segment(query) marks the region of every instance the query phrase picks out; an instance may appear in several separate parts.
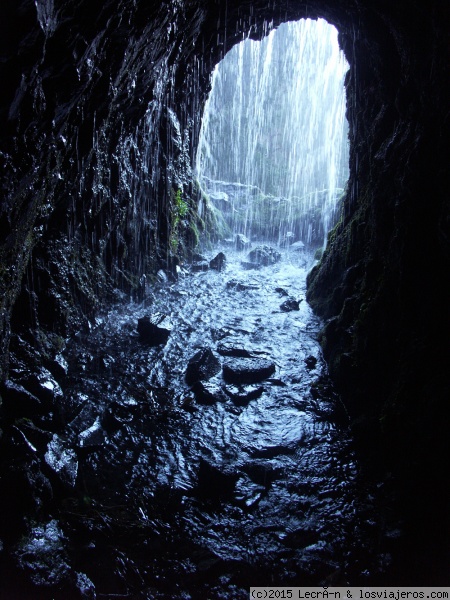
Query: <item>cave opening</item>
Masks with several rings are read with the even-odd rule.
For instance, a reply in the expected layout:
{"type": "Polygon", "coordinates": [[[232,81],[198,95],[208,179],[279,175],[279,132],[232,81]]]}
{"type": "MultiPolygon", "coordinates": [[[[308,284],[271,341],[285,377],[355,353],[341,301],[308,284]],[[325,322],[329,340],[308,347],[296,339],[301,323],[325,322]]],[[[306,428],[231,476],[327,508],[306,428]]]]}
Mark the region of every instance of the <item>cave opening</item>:
{"type": "Polygon", "coordinates": [[[348,64],[339,46],[337,29],[325,20],[302,19],[281,24],[260,41],[246,39],[234,46],[216,66],[211,77],[211,89],[204,110],[196,158],[196,173],[201,190],[222,217],[222,236],[238,235],[286,246],[297,242],[314,248],[325,247],[327,233],[334,224],[348,176],[349,143],[344,82],[348,64]]]}

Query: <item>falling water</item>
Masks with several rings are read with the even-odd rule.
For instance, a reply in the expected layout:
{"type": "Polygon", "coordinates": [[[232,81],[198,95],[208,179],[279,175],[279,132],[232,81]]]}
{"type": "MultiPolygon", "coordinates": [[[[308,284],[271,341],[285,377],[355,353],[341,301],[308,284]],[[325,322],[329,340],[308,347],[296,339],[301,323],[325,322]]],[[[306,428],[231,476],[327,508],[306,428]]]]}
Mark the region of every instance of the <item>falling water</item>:
{"type": "Polygon", "coordinates": [[[222,213],[229,232],[242,233],[247,236],[279,242],[299,240],[307,244],[322,245],[334,221],[338,202],[348,177],[348,126],[345,116],[344,79],[348,66],[339,48],[336,29],[324,20],[313,21],[308,19],[284,24],[272,32],[261,42],[246,40],[235,46],[216,67],[212,77],[212,87],[205,109],[200,136],[196,168],[200,186],[214,208],[222,213]]]}

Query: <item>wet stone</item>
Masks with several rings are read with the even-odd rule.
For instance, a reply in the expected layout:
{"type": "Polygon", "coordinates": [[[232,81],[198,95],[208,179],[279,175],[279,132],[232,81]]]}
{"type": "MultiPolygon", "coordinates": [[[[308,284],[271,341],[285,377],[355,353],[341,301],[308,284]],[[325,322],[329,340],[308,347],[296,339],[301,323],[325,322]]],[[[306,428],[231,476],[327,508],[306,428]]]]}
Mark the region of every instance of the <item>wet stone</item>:
{"type": "Polygon", "coordinates": [[[202,458],[200,461],[198,477],[198,489],[201,495],[218,498],[230,496],[233,492],[239,476],[237,472],[232,467],[225,465],[219,467],[202,458]]]}
{"type": "Polygon", "coordinates": [[[231,343],[222,342],[217,345],[217,351],[221,356],[236,357],[243,357],[250,358],[251,356],[250,352],[244,348],[231,343]]]}
{"type": "Polygon", "coordinates": [[[219,252],[209,263],[209,267],[214,270],[221,271],[225,268],[226,264],[226,257],[224,253],[223,252],[219,252]]]}
{"type": "Polygon", "coordinates": [[[296,298],[289,297],[288,299],[283,302],[280,306],[280,309],[284,312],[298,311],[300,309],[300,305],[301,299],[300,301],[295,299],[296,298]]]}
{"type": "Polygon", "coordinates": [[[34,395],[28,391],[21,385],[9,380],[8,380],[1,384],[0,391],[3,401],[3,408],[6,413],[14,417],[28,417],[37,414],[42,414],[43,410],[42,402],[34,395]]]}
{"type": "Polygon", "coordinates": [[[266,266],[273,265],[281,260],[281,254],[275,249],[269,246],[265,245],[263,246],[259,246],[254,249],[250,252],[248,257],[252,263],[257,263],[261,265],[266,266]]]}
{"type": "Polygon", "coordinates": [[[88,428],[80,433],[78,436],[78,441],[80,448],[88,449],[93,450],[101,446],[105,439],[105,433],[100,423],[100,419],[98,417],[93,424],[88,428]]]}
{"type": "Polygon", "coordinates": [[[245,406],[252,400],[259,398],[263,394],[264,390],[264,386],[252,385],[228,385],[224,387],[226,393],[232,400],[237,406],[245,406]]]}
{"type": "Polygon", "coordinates": [[[261,268],[261,264],[256,262],[244,261],[242,261],[241,264],[242,267],[247,270],[257,270],[261,268]]]}
{"type": "Polygon", "coordinates": [[[309,355],[311,356],[306,357],[304,361],[306,366],[309,370],[311,370],[315,368],[317,363],[317,358],[313,357],[315,356],[309,355]]]}
{"type": "Polygon", "coordinates": [[[267,359],[257,358],[228,358],[223,366],[223,376],[225,381],[229,383],[240,384],[248,384],[260,382],[270,377],[275,371],[275,364],[267,359]]]}
{"type": "Polygon", "coordinates": [[[217,402],[222,402],[226,401],[227,397],[219,382],[210,380],[208,381],[199,381],[195,382],[192,388],[196,399],[198,403],[204,404],[211,405],[217,402]]]}
{"type": "Polygon", "coordinates": [[[246,283],[234,280],[231,280],[227,282],[226,286],[230,289],[234,289],[238,291],[243,291],[256,290],[260,289],[260,286],[256,284],[252,283],[246,283]]]}
{"type": "Polygon", "coordinates": [[[68,447],[58,435],[54,434],[52,439],[47,446],[47,451],[45,455],[45,462],[51,470],[57,477],[62,484],[71,488],[75,486],[76,479],[78,471],[78,462],[75,451],[71,448],[68,447]]]}
{"type": "Polygon", "coordinates": [[[215,375],[220,372],[221,366],[220,361],[210,348],[202,348],[193,356],[189,360],[188,366],[187,366],[185,378],[188,385],[193,385],[195,382],[207,380],[211,378],[215,375]]]}
{"type": "Polygon", "coordinates": [[[26,572],[33,584],[47,588],[66,584],[71,574],[71,570],[68,564],[68,558],[65,546],[66,542],[63,534],[56,520],[53,520],[48,523],[43,525],[39,525],[33,528],[30,533],[20,544],[15,552],[19,567],[26,572]]]}
{"type": "Polygon", "coordinates": [[[147,316],[138,319],[137,332],[138,330],[140,341],[150,346],[156,346],[165,344],[169,337],[172,329],[170,320],[165,315],[157,314],[151,317],[147,316]]]}
{"type": "Polygon", "coordinates": [[[235,246],[238,251],[243,251],[249,249],[251,246],[251,242],[245,235],[241,234],[237,234],[235,238],[235,246]]]}

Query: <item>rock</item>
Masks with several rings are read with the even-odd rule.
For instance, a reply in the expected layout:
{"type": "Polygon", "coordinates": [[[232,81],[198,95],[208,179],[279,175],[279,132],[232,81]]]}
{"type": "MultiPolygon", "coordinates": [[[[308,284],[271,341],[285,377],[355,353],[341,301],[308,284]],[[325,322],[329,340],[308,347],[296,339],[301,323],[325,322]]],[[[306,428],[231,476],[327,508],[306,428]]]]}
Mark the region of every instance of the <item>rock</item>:
{"type": "Polygon", "coordinates": [[[230,467],[225,465],[220,467],[212,464],[201,457],[199,468],[198,479],[198,486],[199,492],[203,495],[217,498],[230,496],[233,492],[239,475],[230,467]]]}
{"type": "Polygon", "coordinates": [[[164,285],[168,283],[168,277],[166,273],[161,268],[157,273],[156,275],[158,282],[164,285]]]}
{"type": "Polygon", "coordinates": [[[289,294],[284,288],[278,287],[274,289],[280,296],[285,297],[289,296],[289,294]]]}
{"type": "Polygon", "coordinates": [[[248,249],[252,246],[250,241],[245,235],[241,234],[237,234],[235,238],[235,246],[238,251],[243,251],[248,249]]]}
{"type": "Polygon", "coordinates": [[[166,343],[171,332],[172,326],[169,318],[164,315],[156,314],[151,317],[145,316],[139,319],[138,320],[137,330],[139,334],[140,341],[150,346],[154,346],[161,345],[166,343]]]}
{"type": "Polygon", "coordinates": [[[68,564],[68,558],[66,550],[66,540],[56,520],[52,520],[48,523],[33,527],[28,537],[22,540],[15,551],[15,555],[19,566],[26,574],[34,585],[49,588],[66,584],[70,578],[71,570],[68,564]]]}
{"type": "Polygon", "coordinates": [[[226,264],[226,257],[224,253],[220,252],[210,261],[209,266],[210,268],[216,270],[220,272],[221,271],[225,268],[226,264]]]}
{"type": "Polygon", "coordinates": [[[78,471],[78,461],[75,451],[67,446],[65,442],[55,433],[47,447],[47,451],[44,458],[47,465],[53,473],[63,485],[72,488],[74,488],[78,471]]]}
{"type": "Polygon", "coordinates": [[[63,393],[59,385],[50,372],[44,368],[40,368],[38,372],[29,376],[29,377],[22,379],[21,382],[26,389],[35,396],[48,408],[52,408],[55,404],[60,403],[63,398],[63,393]]]}
{"type": "Polygon", "coordinates": [[[200,349],[195,355],[190,358],[186,371],[185,379],[188,385],[193,385],[195,382],[207,380],[211,378],[215,375],[220,372],[221,365],[219,360],[210,348],[205,348],[200,349]]]}
{"type": "Polygon", "coordinates": [[[237,406],[246,406],[251,400],[256,399],[261,396],[264,391],[264,387],[260,385],[228,385],[224,388],[226,393],[233,401],[237,406]]]}
{"type": "Polygon", "coordinates": [[[317,358],[313,357],[315,356],[309,355],[304,361],[306,365],[306,366],[309,370],[314,369],[317,363],[317,358]]]}
{"type": "Polygon", "coordinates": [[[78,440],[80,448],[94,450],[102,445],[105,439],[105,433],[100,423],[99,416],[91,426],[83,431],[78,435],[78,440]]]}
{"type": "Polygon", "coordinates": [[[217,345],[217,351],[221,356],[236,357],[244,357],[249,358],[252,356],[249,351],[242,347],[237,346],[233,344],[225,342],[222,342],[217,345]]]}
{"type": "Polygon", "coordinates": [[[237,504],[244,508],[249,509],[257,505],[257,504],[266,490],[264,486],[254,483],[247,475],[243,475],[237,480],[235,487],[235,493],[234,498],[237,504]]]}
{"type": "Polygon", "coordinates": [[[305,245],[302,241],[298,241],[293,243],[289,246],[290,249],[298,251],[304,250],[305,246],[305,245]]]}
{"type": "Polygon", "coordinates": [[[13,418],[28,417],[39,414],[43,414],[44,410],[42,402],[34,395],[28,391],[21,385],[9,380],[7,380],[1,384],[0,390],[3,401],[3,408],[5,412],[13,418]]]}
{"type": "Polygon", "coordinates": [[[281,254],[275,249],[266,245],[258,246],[249,253],[249,258],[251,262],[266,266],[272,265],[281,260],[281,254]]]}
{"type": "Polygon", "coordinates": [[[206,259],[205,261],[193,262],[190,267],[192,272],[201,272],[208,271],[210,266],[208,261],[206,259]]]}
{"type": "Polygon", "coordinates": [[[283,312],[298,311],[300,307],[300,304],[301,300],[299,301],[292,297],[290,297],[286,300],[280,306],[280,308],[283,312]]]}
{"type": "Polygon", "coordinates": [[[230,289],[234,289],[238,291],[256,290],[260,289],[260,286],[256,284],[240,282],[235,280],[231,280],[227,282],[226,287],[230,289]]]}
{"type": "Polygon", "coordinates": [[[229,383],[240,384],[253,383],[257,383],[266,379],[272,375],[275,371],[275,364],[267,359],[259,358],[235,358],[233,359],[228,359],[223,366],[223,376],[225,381],[229,383]]]}
{"type": "Polygon", "coordinates": [[[217,381],[198,381],[194,383],[192,389],[195,395],[196,400],[201,404],[211,405],[217,402],[222,402],[226,401],[227,397],[224,392],[221,386],[217,381]]]}

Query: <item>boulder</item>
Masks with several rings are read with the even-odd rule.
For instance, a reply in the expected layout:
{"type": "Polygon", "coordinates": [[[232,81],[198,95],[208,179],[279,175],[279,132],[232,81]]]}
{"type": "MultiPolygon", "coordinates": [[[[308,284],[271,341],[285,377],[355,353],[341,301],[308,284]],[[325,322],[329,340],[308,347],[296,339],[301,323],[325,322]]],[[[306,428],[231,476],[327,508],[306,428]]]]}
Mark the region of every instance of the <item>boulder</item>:
{"type": "Polygon", "coordinates": [[[301,300],[299,301],[292,297],[288,297],[280,306],[280,308],[283,312],[298,311],[300,307],[300,304],[301,300]]]}
{"type": "Polygon", "coordinates": [[[161,345],[166,343],[171,332],[172,326],[169,318],[164,315],[158,314],[150,316],[145,316],[139,319],[138,320],[137,330],[139,334],[140,341],[150,346],[154,346],[161,345]]]}
{"type": "Polygon", "coordinates": [[[47,446],[47,451],[45,455],[45,462],[52,472],[63,485],[70,488],[74,488],[78,471],[78,461],[75,451],[71,448],[56,434],[54,434],[52,439],[47,446]]]}
{"type": "Polygon", "coordinates": [[[226,262],[226,257],[224,253],[223,252],[219,252],[209,263],[209,267],[220,272],[221,271],[225,268],[226,262]]]}
{"type": "Polygon", "coordinates": [[[200,349],[195,355],[190,358],[186,371],[185,379],[188,384],[192,386],[195,383],[199,381],[204,381],[210,379],[215,375],[220,372],[221,366],[220,361],[210,348],[205,347],[200,349]]]}
{"type": "Polygon", "coordinates": [[[248,256],[252,263],[257,263],[261,265],[266,266],[273,265],[281,260],[281,254],[275,249],[266,245],[256,247],[250,252],[248,256]]]}
{"type": "Polygon", "coordinates": [[[237,234],[235,238],[235,246],[238,251],[243,251],[248,250],[251,246],[251,242],[245,235],[241,234],[237,234]]]}
{"type": "Polygon", "coordinates": [[[275,364],[267,359],[259,358],[229,358],[223,366],[223,375],[224,379],[227,383],[240,384],[250,384],[260,382],[270,377],[275,371],[275,364]]]}

